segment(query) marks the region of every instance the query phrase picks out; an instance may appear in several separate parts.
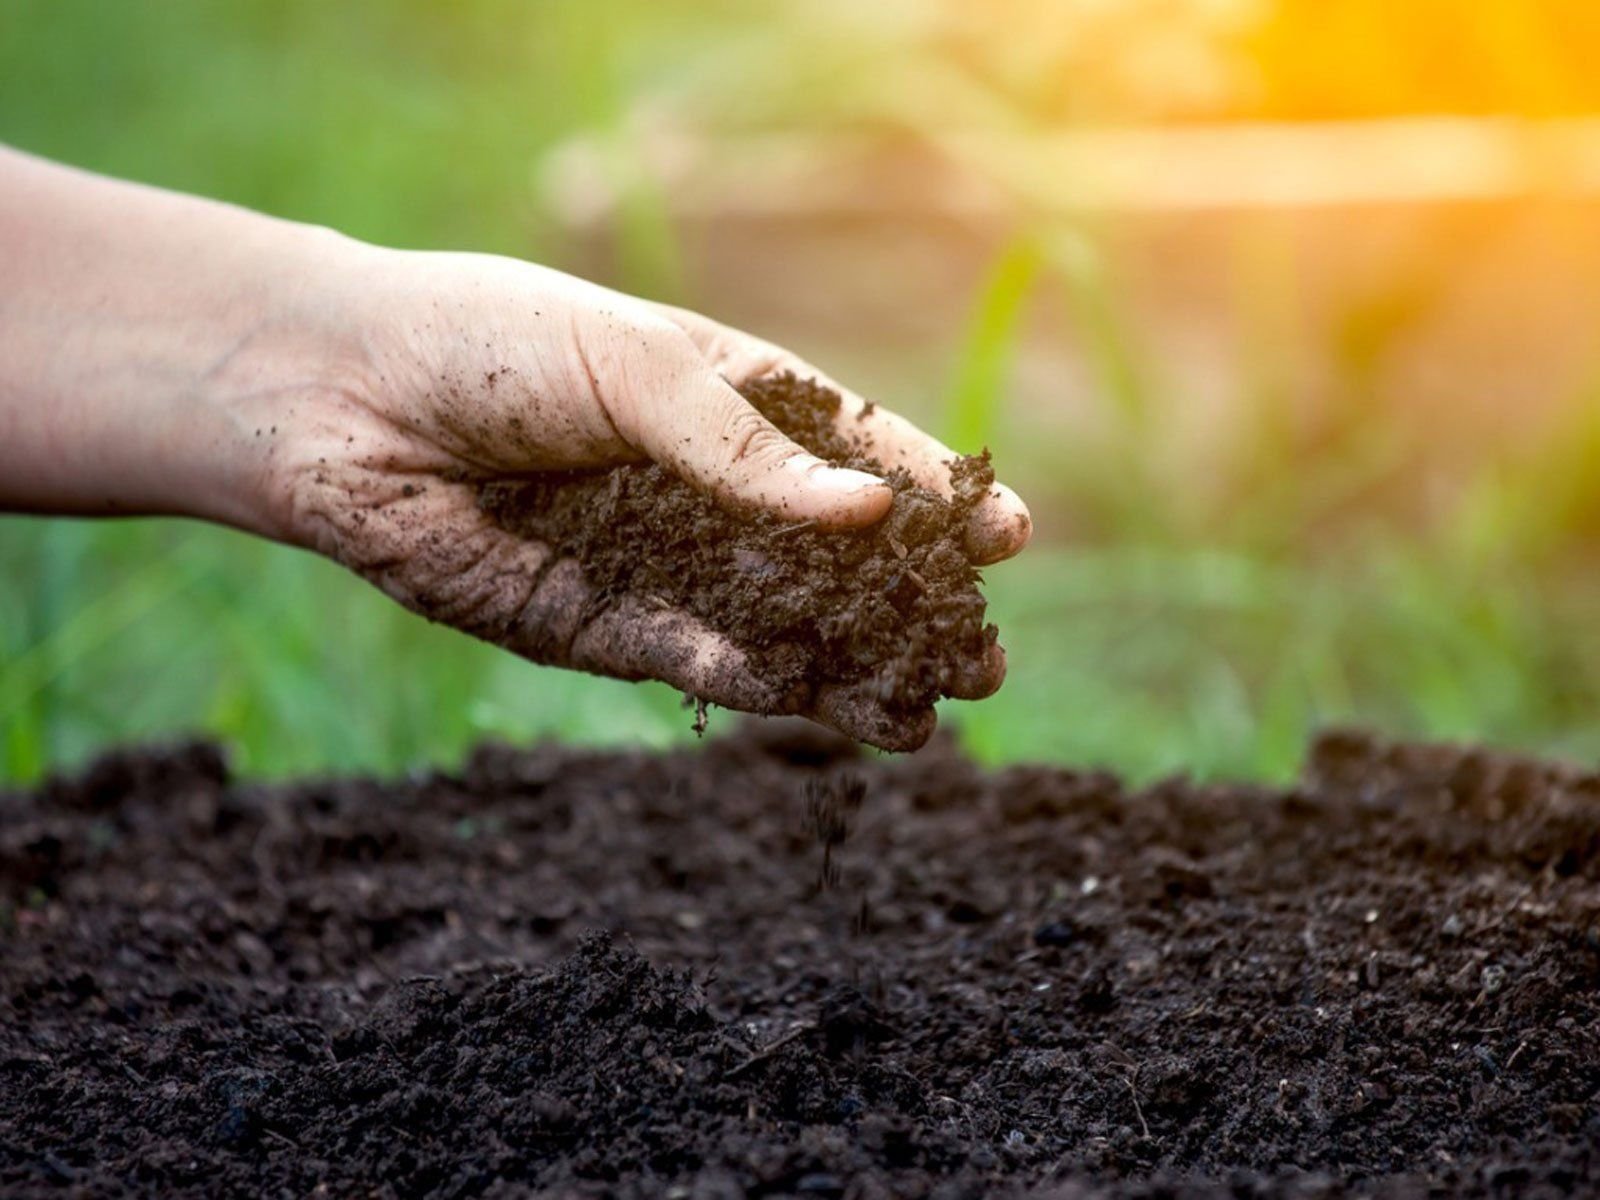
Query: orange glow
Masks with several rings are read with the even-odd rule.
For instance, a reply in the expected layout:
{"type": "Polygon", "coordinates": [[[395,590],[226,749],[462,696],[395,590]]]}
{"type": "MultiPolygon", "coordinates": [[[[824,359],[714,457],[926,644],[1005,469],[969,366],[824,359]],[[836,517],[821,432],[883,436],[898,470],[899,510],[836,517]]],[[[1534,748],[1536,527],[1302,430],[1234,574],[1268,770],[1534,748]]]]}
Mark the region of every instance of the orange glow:
{"type": "MultiPolygon", "coordinates": [[[[841,25],[891,27],[903,44],[916,43],[1007,100],[1017,115],[1040,122],[1252,119],[1319,120],[1431,114],[1549,117],[1600,111],[1600,4],[1585,0],[996,0],[978,5],[959,0],[888,5],[893,17],[843,6],[831,18],[841,25]]],[[[802,24],[817,17],[810,3],[794,13],[802,24]]]]}
{"type": "Polygon", "coordinates": [[[1600,73],[1593,67],[1600,49],[1600,6],[1589,0],[1338,0],[1276,0],[1244,42],[1245,56],[1258,73],[1259,92],[1247,112],[1289,118],[1361,117],[1430,112],[1551,116],[1600,111],[1600,73]]]}

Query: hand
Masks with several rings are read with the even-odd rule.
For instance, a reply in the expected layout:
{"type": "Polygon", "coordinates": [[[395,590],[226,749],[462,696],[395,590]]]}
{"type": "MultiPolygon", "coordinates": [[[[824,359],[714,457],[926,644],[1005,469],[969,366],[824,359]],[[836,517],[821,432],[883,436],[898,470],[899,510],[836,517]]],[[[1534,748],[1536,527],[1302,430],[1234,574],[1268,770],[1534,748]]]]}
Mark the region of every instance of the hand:
{"type": "MultiPolygon", "coordinates": [[[[651,304],[524,262],[475,255],[402,253],[361,249],[359,269],[345,263],[351,343],[361,347],[343,387],[294,400],[271,447],[271,500],[285,535],[349,566],[409,608],[537,661],[625,679],[655,678],[721,706],[770,714],[794,706],[749,669],[744,651],[682,611],[660,610],[629,596],[597,610],[576,562],[555,562],[549,546],[512,536],[479,509],[478,490],[487,479],[652,459],[726,502],[838,528],[870,524],[886,514],[892,494],[875,476],[830,467],[786,438],[737,394],[735,386],[779,370],[820,378],[817,371],[775,347],[689,312],[651,304]]],[[[873,437],[874,452],[948,496],[951,451],[903,420],[842,390],[847,427],[873,437]]],[[[863,741],[898,750],[921,744],[933,727],[932,710],[891,719],[863,690],[833,686],[801,701],[801,712],[863,741]]],[[[1027,511],[1013,492],[998,484],[972,514],[967,540],[974,561],[987,564],[1017,553],[1031,532],[1027,511]]],[[[990,695],[1004,678],[1004,658],[998,647],[954,689],[967,699],[990,695]]]]}
{"type": "MultiPolygon", "coordinates": [[[[805,697],[780,696],[750,669],[743,651],[690,618],[625,596],[599,610],[575,564],[494,525],[476,503],[484,482],[546,470],[654,459],[724,501],[844,529],[883,517],[891,492],[875,477],[829,467],[783,437],[738,396],[733,387],[776,370],[820,376],[781,350],[690,313],[642,302],[530,264],[482,256],[393,252],[216,203],[97,177],[0,148],[0,483],[0,509],[87,514],[167,513],[203,517],[327,553],[415,610],[538,661],[629,679],[658,678],[709,702],[757,712],[800,711],[860,739],[893,749],[917,746],[933,728],[932,710],[891,718],[864,692],[832,686],[805,697]]],[[[873,439],[873,453],[947,495],[949,450],[896,417],[842,390],[847,427],[873,439]]],[[[998,485],[973,511],[966,546],[978,564],[1014,555],[1028,539],[1030,518],[1015,494],[998,485]]],[[[997,648],[949,687],[960,696],[986,696],[1000,684],[1005,662],[997,648]]]]}

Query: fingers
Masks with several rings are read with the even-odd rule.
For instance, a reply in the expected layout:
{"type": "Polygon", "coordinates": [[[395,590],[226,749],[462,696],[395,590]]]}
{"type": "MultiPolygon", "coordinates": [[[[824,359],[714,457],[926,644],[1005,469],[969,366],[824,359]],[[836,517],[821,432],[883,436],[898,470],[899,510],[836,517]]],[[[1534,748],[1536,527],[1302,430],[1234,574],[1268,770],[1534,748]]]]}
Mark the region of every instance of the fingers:
{"type": "MultiPolygon", "coordinates": [[[[932,706],[896,714],[882,707],[874,680],[853,684],[824,684],[813,692],[803,684],[787,690],[759,677],[749,656],[739,647],[680,610],[658,607],[633,596],[617,602],[579,628],[564,655],[565,666],[622,679],[656,678],[702,701],[730,709],[770,715],[797,713],[882,750],[911,751],[925,743],[937,724],[932,706]]],[[[962,691],[974,698],[991,693],[1003,677],[1003,656],[979,666],[962,691]]],[[[582,582],[574,571],[562,585],[582,582]]],[[[569,604],[576,596],[568,591],[560,601],[569,604]]]]}
{"type": "Polygon", "coordinates": [[[891,752],[909,752],[917,749],[927,742],[938,722],[932,707],[914,710],[908,713],[889,713],[874,696],[875,687],[869,685],[826,685],[818,690],[808,717],[853,739],[891,752]]]}
{"type": "Polygon", "coordinates": [[[580,630],[569,647],[568,662],[573,668],[623,679],[657,679],[708,703],[736,710],[770,714],[795,711],[796,702],[756,675],[747,653],[682,610],[658,607],[636,597],[625,597],[606,608],[580,630]]]}
{"type": "Polygon", "coordinates": [[[585,580],[577,561],[565,558],[547,569],[533,588],[518,622],[506,642],[507,648],[534,661],[625,680],[656,679],[722,707],[766,713],[792,711],[797,705],[773,685],[758,679],[745,652],[686,613],[644,596],[626,596],[603,603],[585,580]]]}
{"type": "Polygon", "coordinates": [[[975,564],[982,566],[1002,561],[1018,554],[1031,540],[1033,525],[1030,512],[1019,496],[1007,486],[997,482],[990,487],[986,496],[970,513],[966,538],[966,546],[969,556],[975,564]]]}
{"type": "MultiPolygon", "coordinates": [[[[898,414],[878,406],[868,407],[860,397],[844,391],[839,421],[841,430],[887,467],[903,467],[919,484],[949,498],[954,494],[949,465],[959,457],[957,453],[898,414]]],[[[988,565],[1016,555],[1032,536],[1032,518],[1025,504],[1012,489],[998,482],[991,484],[969,515],[965,550],[976,565],[988,565]]]]}
{"type": "MultiPolygon", "coordinates": [[[[922,747],[936,728],[937,716],[931,706],[904,712],[890,712],[879,701],[877,682],[870,679],[859,683],[825,685],[817,690],[808,715],[815,720],[851,738],[887,751],[908,752],[922,747]]],[[[1006,667],[1005,652],[995,643],[985,656],[967,665],[960,675],[948,682],[947,694],[954,699],[980,700],[994,693],[1004,681],[1006,667]]]]}
{"type": "MultiPolygon", "coordinates": [[[[789,371],[803,378],[811,378],[839,392],[842,402],[838,422],[840,430],[888,468],[903,467],[918,483],[947,497],[954,496],[949,464],[958,457],[956,452],[896,413],[872,404],[785,350],[682,309],[661,308],[668,318],[681,327],[711,363],[736,387],[774,372],[789,371]]],[[[1016,555],[1028,542],[1032,533],[1031,515],[1020,497],[1007,486],[995,482],[971,511],[966,539],[968,556],[978,565],[987,565],[1016,555]]]]}
{"type": "MultiPolygon", "coordinates": [[[[912,751],[926,742],[937,722],[932,707],[893,713],[882,706],[876,680],[813,687],[790,679],[772,679],[748,653],[689,614],[647,596],[633,595],[602,601],[573,559],[548,560],[536,571],[537,556],[525,571],[502,560],[493,571],[468,570],[468,575],[498,584],[520,575],[524,600],[514,620],[460,621],[457,610],[441,611],[434,588],[420,608],[534,661],[627,680],[656,679],[710,704],[742,712],[805,715],[854,739],[890,751],[912,751]]],[[[946,685],[949,696],[977,700],[993,693],[1005,678],[1005,656],[997,645],[946,685]]],[[[496,605],[475,596],[458,598],[479,618],[496,605]]],[[[510,550],[514,539],[499,537],[494,548],[510,550]]],[[[530,550],[545,555],[543,548],[523,543],[530,550]]]]}
{"type": "MultiPolygon", "coordinates": [[[[856,740],[890,751],[911,751],[926,743],[937,722],[932,707],[892,714],[878,700],[875,682],[823,685],[814,691],[802,684],[792,688],[761,679],[747,653],[685,612],[656,605],[641,597],[625,597],[597,612],[593,596],[575,563],[567,559],[548,571],[537,587],[510,648],[538,661],[628,680],[655,678],[703,701],[730,709],[770,715],[801,714],[856,740]]],[[[980,667],[958,691],[974,697],[989,694],[1003,676],[1003,656],[980,667]]]]}
{"type": "Polygon", "coordinates": [[[667,335],[651,334],[642,343],[644,354],[637,371],[621,370],[603,400],[626,440],[695,485],[728,503],[772,512],[788,520],[811,521],[833,529],[871,524],[885,515],[893,499],[888,485],[871,474],[835,467],[803,449],[763,417],[719,375],[680,330],[673,326],[667,335]]]}
{"type": "Polygon", "coordinates": [[[963,663],[955,677],[947,681],[946,692],[951,698],[965,700],[981,700],[997,692],[1002,685],[1006,675],[1006,656],[1002,647],[996,643],[989,646],[986,654],[979,658],[963,663]]]}

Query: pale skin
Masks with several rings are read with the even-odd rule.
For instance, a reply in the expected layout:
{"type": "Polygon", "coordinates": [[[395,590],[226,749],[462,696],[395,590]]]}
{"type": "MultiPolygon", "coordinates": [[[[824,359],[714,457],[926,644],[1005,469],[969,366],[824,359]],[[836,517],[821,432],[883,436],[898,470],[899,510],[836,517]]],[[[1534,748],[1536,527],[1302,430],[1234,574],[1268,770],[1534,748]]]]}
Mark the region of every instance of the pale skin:
{"type": "MultiPolygon", "coordinates": [[[[626,597],[597,611],[575,563],[554,561],[550,547],[506,533],[478,509],[481,482],[560,468],[655,460],[737,511],[761,510],[835,529],[870,525],[887,513],[892,493],[878,477],[827,465],[784,437],[736,393],[737,385],[781,369],[832,382],[784,350],[696,314],[624,295],[531,263],[485,255],[396,251],[213,202],[94,176],[0,147],[0,510],[81,515],[168,514],[208,519],[332,557],[413,610],[539,662],[626,679],[658,678],[706,702],[752,712],[797,712],[885,749],[914,748],[932,732],[933,710],[890,716],[866,693],[831,687],[779,696],[750,669],[744,652],[691,617],[626,597]]],[[[849,429],[872,440],[874,455],[948,495],[950,450],[905,420],[841,388],[849,429]]],[[[972,513],[966,544],[975,563],[991,564],[1020,551],[1032,525],[1017,494],[998,483],[972,513]]],[[[1005,663],[998,647],[951,688],[961,698],[982,698],[1001,685],[1005,663]]]]}

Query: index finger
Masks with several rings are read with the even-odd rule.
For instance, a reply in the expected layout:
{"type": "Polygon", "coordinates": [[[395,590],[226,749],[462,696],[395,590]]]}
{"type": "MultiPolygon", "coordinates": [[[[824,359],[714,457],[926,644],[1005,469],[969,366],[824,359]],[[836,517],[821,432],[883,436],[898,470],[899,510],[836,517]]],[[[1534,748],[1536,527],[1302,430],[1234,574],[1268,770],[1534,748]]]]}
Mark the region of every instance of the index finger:
{"type": "MultiPolygon", "coordinates": [[[[736,387],[771,374],[787,371],[837,391],[842,399],[836,428],[887,468],[903,467],[918,484],[948,498],[955,494],[950,469],[959,454],[897,413],[872,403],[788,351],[687,310],[663,307],[662,311],[688,333],[716,369],[736,387]]],[[[1023,500],[1010,488],[996,481],[970,512],[965,542],[969,557],[980,566],[1015,556],[1032,536],[1032,518],[1023,500]]]]}
{"type": "MultiPolygon", "coordinates": [[[[871,404],[812,370],[813,378],[839,391],[842,401],[838,424],[842,432],[888,468],[902,467],[921,485],[949,499],[954,493],[951,466],[961,455],[896,412],[871,404]]],[[[969,513],[965,540],[969,557],[980,566],[1010,558],[1022,550],[1032,535],[1032,521],[1028,508],[1014,490],[996,480],[969,513]]]]}

